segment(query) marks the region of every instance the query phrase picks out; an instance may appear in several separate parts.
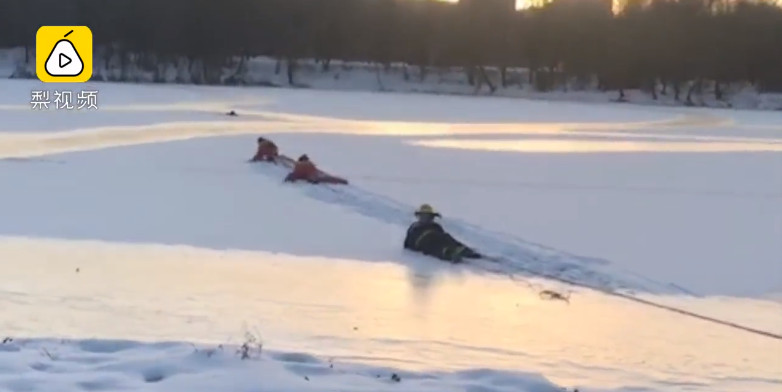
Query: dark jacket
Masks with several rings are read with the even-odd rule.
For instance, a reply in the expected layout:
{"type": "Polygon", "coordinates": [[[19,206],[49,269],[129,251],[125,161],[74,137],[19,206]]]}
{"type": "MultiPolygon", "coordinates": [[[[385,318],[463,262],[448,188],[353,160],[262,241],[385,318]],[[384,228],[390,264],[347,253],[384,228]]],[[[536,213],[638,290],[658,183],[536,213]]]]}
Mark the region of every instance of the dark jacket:
{"type": "Polygon", "coordinates": [[[441,225],[433,221],[425,223],[423,222],[417,221],[412,223],[408,229],[404,243],[404,248],[412,250],[421,250],[420,246],[425,237],[435,233],[445,233],[445,232],[441,225]]]}
{"type": "Polygon", "coordinates": [[[443,229],[442,226],[435,222],[424,222],[416,221],[408,228],[406,237],[404,243],[404,248],[425,254],[442,260],[454,262],[459,262],[464,258],[480,258],[481,255],[454,238],[443,229]]]}

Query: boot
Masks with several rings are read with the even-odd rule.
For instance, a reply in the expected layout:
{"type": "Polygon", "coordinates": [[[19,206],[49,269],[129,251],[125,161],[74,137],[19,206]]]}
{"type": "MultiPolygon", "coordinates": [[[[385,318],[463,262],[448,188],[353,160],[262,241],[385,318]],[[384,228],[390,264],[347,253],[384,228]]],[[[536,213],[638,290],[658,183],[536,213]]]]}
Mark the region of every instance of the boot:
{"type": "Polygon", "coordinates": [[[462,262],[464,257],[465,257],[465,252],[467,248],[462,246],[458,246],[458,247],[451,248],[450,253],[450,259],[452,263],[460,263],[462,262]]]}

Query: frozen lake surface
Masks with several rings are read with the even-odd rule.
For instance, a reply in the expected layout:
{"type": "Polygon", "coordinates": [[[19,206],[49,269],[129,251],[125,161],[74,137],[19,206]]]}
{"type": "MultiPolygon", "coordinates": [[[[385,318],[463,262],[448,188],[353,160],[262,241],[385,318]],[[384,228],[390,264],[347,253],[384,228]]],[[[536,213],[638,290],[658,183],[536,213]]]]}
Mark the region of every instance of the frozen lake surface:
{"type": "MultiPolygon", "coordinates": [[[[242,341],[245,330],[259,334],[270,349],[310,353],[339,362],[358,362],[413,371],[458,371],[478,367],[512,371],[522,370],[542,373],[559,385],[598,386],[605,388],[655,387],[665,391],[668,385],[687,383],[692,390],[730,390],[732,386],[750,386],[769,391],[779,385],[779,342],[585,291],[574,294],[570,303],[542,300],[537,292],[548,284],[532,280],[529,285],[502,277],[472,273],[418,261],[408,265],[310,257],[295,257],[256,252],[202,250],[197,248],[42,240],[5,239],[0,247],[0,258],[14,261],[3,277],[4,333],[14,336],[62,336],[70,338],[121,338],[145,341],[191,341],[216,344],[242,341]]],[[[746,300],[704,300],[698,306],[739,312],[751,309],[771,316],[775,306],[746,300]]],[[[782,315],[762,319],[757,313],[749,319],[782,332],[782,315]]]]}
{"type": "MultiPolygon", "coordinates": [[[[247,329],[261,336],[267,349],[311,354],[351,368],[327,384],[305,384],[334,391],[353,383],[349,377],[370,374],[355,391],[386,390],[371,374],[388,368],[408,374],[413,391],[550,391],[554,384],[588,390],[776,391],[782,383],[781,341],[531,276],[528,272],[553,274],[606,290],[618,290],[661,303],[782,335],[782,328],[782,228],[782,122],[778,113],[650,108],[636,106],[538,102],[519,100],[294,90],[89,84],[100,91],[101,109],[91,112],[29,111],[29,90],[43,88],[34,81],[2,81],[0,139],[0,258],[6,268],[0,282],[0,327],[6,335],[44,340],[0,350],[0,385],[15,391],[65,386],[34,367],[44,369],[29,357],[60,338],[241,344],[247,329]],[[444,213],[446,226],[473,245],[511,259],[508,265],[451,266],[403,252],[400,245],[413,208],[426,201],[444,213]],[[257,135],[268,135],[291,157],[306,152],[325,170],[349,178],[353,185],[346,191],[280,184],[284,172],[248,163],[257,135]],[[569,303],[541,299],[543,289],[572,293],[569,303]],[[221,114],[233,108],[241,115],[232,119],[221,114]]],[[[170,368],[197,375],[216,372],[237,382],[237,390],[251,390],[259,382],[227,359],[214,366],[181,358],[182,347],[132,345],[133,349],[114,351],[112,343],[84,343],[61,348],[92,358],[95,344],[132,377],[101,380],[98,369],[83,370],[97,380],[68,380],[79,391],[93,387],[153,390],[149,381],[140,384],[129,355],[166,356],[170,368]]],[[[290,367],[280,354],[264,372],[295,377],[331,374],[328,362],[290,367]]],[[[175,381],[181,374],[157,385],[162,389],[202,385],[197,381],[175,381]]],[[[291,390],[304,390],[283,376],[279,384],[291,390]]]]}

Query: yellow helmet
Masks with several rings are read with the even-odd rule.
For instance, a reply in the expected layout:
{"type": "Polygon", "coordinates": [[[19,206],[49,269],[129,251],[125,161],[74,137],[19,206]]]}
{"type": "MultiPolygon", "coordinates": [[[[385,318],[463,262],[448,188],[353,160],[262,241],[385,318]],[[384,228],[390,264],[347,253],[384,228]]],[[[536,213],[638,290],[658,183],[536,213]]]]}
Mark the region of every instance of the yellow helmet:
{"type": "Polygon", "coordinates": [[[423,204],[415,211],[415,215],[429,215],[440,216],[440,214],[435,211],[431,205],[427,204],[423,204]]]}

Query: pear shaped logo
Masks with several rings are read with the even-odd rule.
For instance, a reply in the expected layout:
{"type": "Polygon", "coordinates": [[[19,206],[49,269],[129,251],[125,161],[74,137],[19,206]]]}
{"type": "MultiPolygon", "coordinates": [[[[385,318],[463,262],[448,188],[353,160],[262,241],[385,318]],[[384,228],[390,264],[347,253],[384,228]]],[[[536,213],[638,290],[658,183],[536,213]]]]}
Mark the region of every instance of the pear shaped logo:
{"type": "Polygon", "coordinates": [[[40,80],[47,82],[86,82],[92,75],[92,33],[86,26],[44,26],[39,29],[36,38],[36,53],[37,61],[36,72],[40,80]]]}
{"type": "Polygon", "coordinates": [[[62,39],[57,42],[46,60],[45,68],[47,73],[52,76],[59,77],[71,77],[78,76],[84,69],[84,64],[78,52],[71,41],[67,40],[67,36],[74,31],[70,31],[62,39]]]}

